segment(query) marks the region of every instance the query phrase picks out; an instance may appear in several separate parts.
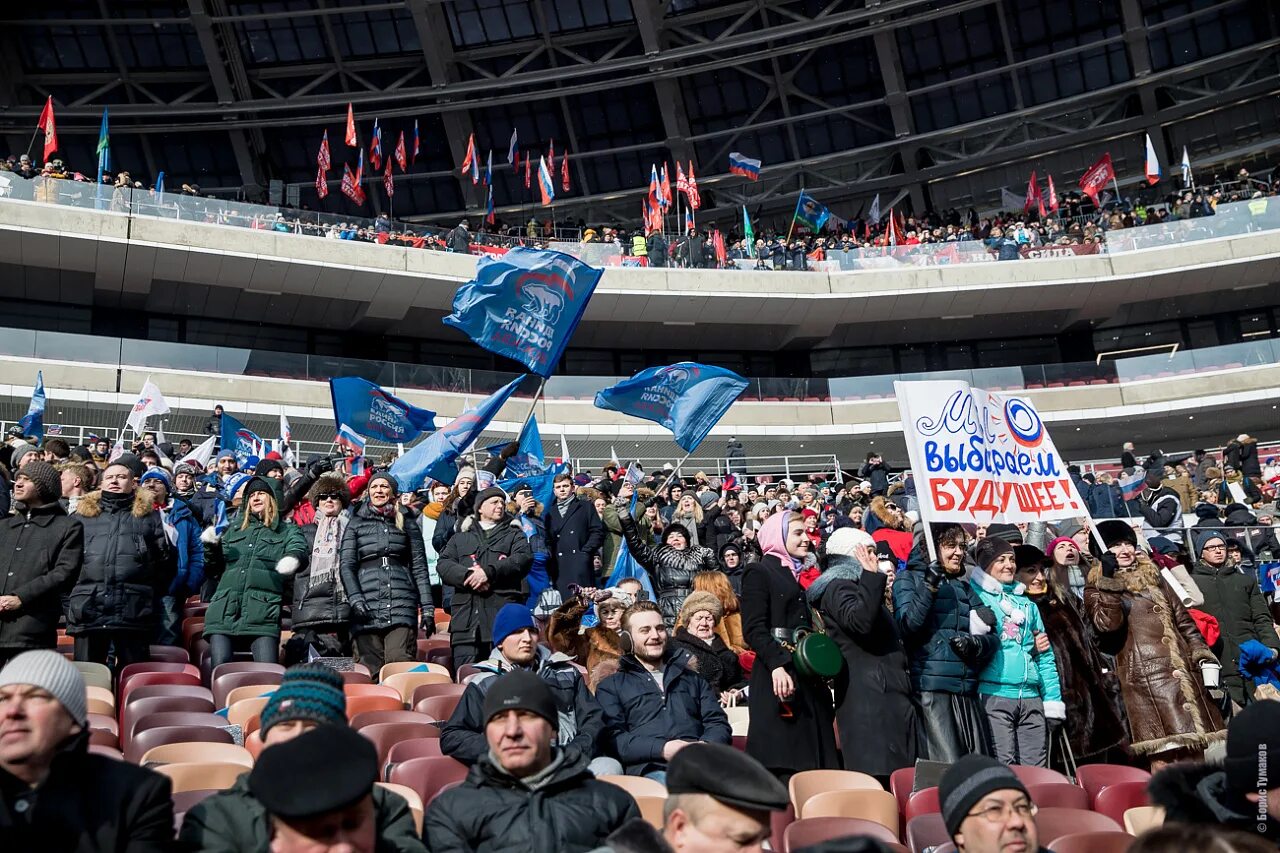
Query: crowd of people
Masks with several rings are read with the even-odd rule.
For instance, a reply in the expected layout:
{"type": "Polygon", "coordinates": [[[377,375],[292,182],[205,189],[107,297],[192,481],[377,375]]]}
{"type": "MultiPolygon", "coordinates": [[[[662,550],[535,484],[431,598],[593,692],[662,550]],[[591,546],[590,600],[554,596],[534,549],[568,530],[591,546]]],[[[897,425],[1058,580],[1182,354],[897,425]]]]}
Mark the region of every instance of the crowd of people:
{"type": "MultiPolygon", "coordinates": [[[[250,205],[224,204],[194,184],[181,184],[182,211],[157,195],[157,187],[134,179],[128,171],[102,174],[100,183],[109,188],[101,207],[308,236],[482,255],[520,246],[564,248],[569,243],[610,248],[624,265],[694,268],[809,270],[815,262],[884,251],[889,242],[889,212],[875,220],[862,213],[848,220],[831,217],[832,226],[818,234],[792,224],[762,223],[750,244],[737,216],[730,223],[664,230],[593,224],[581,219],[574,223],[531,217],[527,223],[481,220],[473,231],[466,219],[451,229],[394,220],[384,212],[373,219],[354,218],[286,206],[257,213],[250,205]]],[[[980,254],[1004,261],[1020,258],[1026,249],[1104,244],[1107,231],[1214,216],[1218,205],[1280,195],[1280,177],[1259,178],[1242,169],[1232,177],[1214,175],[1206,186],[1181,190],[1140,189],[1131,196],[1092,200],[1077,192],[1064,193],[1057,211],[1008,210],[981,217],[973,208],[896,215],[893,245],[899,253],[917,246],[955,247],[977,245],[980,254]]],[[[61,204],[62,185],[43,178],[92,183],[94,178],[68,169],[61,160],[48,161],[41,169],[26,154],[0,159],[0,177],[7,173],[29,180],[31,185],[0,188],[0,194],[61,204]]],[[[934,261],[938,263],[959,262],[943,252],[934,261]]]]}
{"type": "MultiPolygon", "coordinates": [[[[38,444],[12,428],[0,456],[0,617],[0,835],[16,849],[185,850],[676,850],[760,849],[794,773],[821,768],[861,771],[888,787],[892,772],[928,760],[952,765],[938,789],[943,818],[960,851],[999,850],[1010,836],[1036,850],[1035,802],[1007,765],[1061,768],[1098,760],[1151,767],[1151,796],[1173,819],[1280,843],[1280,791],[1258,766],[1259,750],[1280,749],[1280,602],[1262,591],[1259,569],[1275,547],[1271,490],[1251,436],[1230,442],[1222,457],[1121,454],[1121,479],[1142,473],[1142,489],[1096,515],[1049,524],[920,524],[910,483],[873,452],[848,481],[721,477],[622,467],[557,474],[545,506],[529,482],[498,488],[515,444],[452,478],[407,491],[384,467],[349,475],[340,457],[292,465],[276,453],[246,460],[225,449],[202,467],[183,460],[191,449],[145,435],[127,452],[103,442],[73,447],[57,436],[38,444]],[[60,628],[74,639],[73,659],[121,668],[147,659],[152,645],[178,645],[184,606],[202,601],[211,668],[242,655],[291,666],[261,713],[262,754],[250,773],[187,812],[176,842],[167,780],[149,770],[89,753],[83,676],[55,650],[60,628]],[[452,715],[441,723],[440,751],[471,769],[464,783],[430,801],[419,837],[399,796],[373,786],[380,773],[372,745],[348,729],[341,677],[328,663],[354,660],[376,675],[386,663],[413,662],[445,619],[452,669],[472,673],[452,715]],[[627,791],[597,779],[626,774],[662,783],[668,792],[662,830],[647,825],[627,791]],[[1183,526],[1182,477],[1194,484],[1194,528],[1183,526]],[[730,714],[749,709],[746,741],[735,750],[730,714]]],[[[1089,503],[1111,484],[1072,473],[1089,503]]]]}

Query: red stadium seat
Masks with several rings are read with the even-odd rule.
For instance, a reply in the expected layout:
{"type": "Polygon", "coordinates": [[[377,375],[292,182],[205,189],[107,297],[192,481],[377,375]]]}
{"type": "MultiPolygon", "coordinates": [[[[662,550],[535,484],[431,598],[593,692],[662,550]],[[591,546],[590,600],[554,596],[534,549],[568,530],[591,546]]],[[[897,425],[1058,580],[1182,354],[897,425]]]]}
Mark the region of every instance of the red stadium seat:
{"type": "Polygon", "coordinates": [[[228,696],[234,688],[249,686],[262,686],[264,693],[269,691],[282,682],[282,672],[258,671],[225,672],[215,676],[212,681],[212,688],[215,705],[219,708],[226,707],[228,696]]]}
{"type": "Polygon", "coordinates": [[[283,674],[285,667],[276,663],[247,661],[234,661],[234,660],[220,665],[212,670],[211,681],[229,673],[238,672],[271,672],[283,674]]]}
{"type": "Polygon", "coordinates": [[[1094,811],[1107,816],[1123,826],[1125,812],[1131,808],[1150,805],[1147,788],[1148,784],[1147,780],[1137,781],[1117,782],[1103,788],[1094,799],[1092,807],[1094,811]]]}
{"type": "Polygon", "coordinates": [[[435,719],[411,710],[377,710],[363,712],[349,718],[350,727],[358,731],[368,725],[388,723],[432,723],[435,719]]]}
{"type": "Polygon", "coordinates": [[[1036,816],[1036,821],[1039,832],[1041,845],[1052,847],[1053,842],[1062,836],[1077,833],[1106,832],[1123,832],[1122,826],[1107,816],[1096,812],[1078,809],[1048,807],[1039,809],[1036,816]]]}
{"type": "Polygon", "coordinates": [[[125,689],[117,693],[117,707],[127,704],[131,696],[135,694],[137,690],[155,686],[178,686],[201,687],[199,677],[187,672],[142,672],[132,677],[125,689]]]}
{"type": "Polygon", "coordinates": [[[1138,781],[1147,782],[1150,778],[1150,773],[1143,769],[1122,765],[1098,763],[1079,765],[1076,774],[1078,783],[1089,795],[1091,802],[1095,802],[1100,792],[1108,786],[1120,782],[1138,781]]]}
{"type": "Polygon", "coordinates": [[[907,804],[913,792],[915,767],[911,766],[893,771],[890,776],[890,790],[894,795],[898,802],[899,813],[905,815],[907,804]]]}
{"type": "Polygon", "coordinates": [[[392,769],[388,781],[397,784],[404,784],[418,792],[425,806],[429,806],[431,801],[448,782],[460,782],[466,778],[468,767],[450,757],[449,756],[415,758],[398,764],[392,769]]]}
{"type": "Polygon", "coordinates": [[[915,817],[926,814],[940,813],[940,806],[938,790],[937,786],[923,789],[912,794],[909,799],[903,816],[905,821],[909,822],[915,817]]]}
{"type": "Polygon", "coordinates": [[[152,645],[149,649],[149,655],[152,661],[158,661],[172,663],[190,663],[190,657],[186,649],[179,646],[157,645],[152,645]]]}
{"type": "Polygon", "coordinates": [[[1055,853],[1125,853],[1136,840],[1135,837],[1125,832],[1098,831],[1068,834],[1055,839],[1049,849],[1055,853]]]}
{"type": "Polygon", "coordinates": [[[437,720],[446,721],[450,718],[461,699],[461,694],[453,695],[431,696],[415,703],[414,710],[420,713],[425,714],[437,720]]]}
{"type": "Polygon", "coordinates": [[[426,737],[399,741],[391,746],[387,754],[385,765],[385,776],[388,780],[395,765],[417,758],[432,757],[442,757],[443,754],[439,737],[426,737]]]}
{"type": "Polygon", "coordinates": [[[379,766],[383,767],[387,762],[387,756],[392,746],[403,741],[427,738],[438,738],[441,730],[430,722],[392,722],[368,725],[360,729],[360,733],[372,742],[378,750],[379,766]]]}
{"type": "Polygon", "coordinates": [[[199,725],[174,725],[148,728],[136,732],[134,736],[125,746],[124,759],[131,762],[138,762],[147,751],[154,747],[168,744],[194,742],[208,742],[234,744],[234,739],[229,731],[225,729],[199,725]]]}
{"type": "Polygon", "coordinates": [[[425,684],[417,686],[414,690],[411,699],[410,705],[415,708],[420,701],[427,698],[437,696],[460,696],[465,692],[466,686],[454,683],[452,684],[425,684]]]}
{"type": "Polygon", "coordinates": [[[1081,787],[1067,783],[1050,782],[1033,784],[1027,786],[1033,802],[1040,808],[1048,807],[1082,809],[1089,810],[1089,798],[1087,792],[1081,787]]]}
{"type": "Polygon", "coordinates": [[[133,698],[122,710],[119,729],[126,741],[136,729],[138,721],[152,714],[163,712],[195,712],[212,714],[216,709],[208,698],[197,696],[154,696],[156,697],[133,698]]]}
{"type": "Polygon", "coordinates": [[[198,668],[188,663],[173,663],[152,661],[129,664],[120,671],[117,681],[117,692],[123,695],[133,677],[141,673],[154,672],[186,672],[199,681],[200,674],[198,668]]]}
{"type": "Polygon", "coordinates": [[[908,847],[915,853],[922,853],[926,848],[933,847],[950,842],[950,836],[947,831],[941,815],[937,813],[920,815],[907,822],[905,838],[908,847]]]}

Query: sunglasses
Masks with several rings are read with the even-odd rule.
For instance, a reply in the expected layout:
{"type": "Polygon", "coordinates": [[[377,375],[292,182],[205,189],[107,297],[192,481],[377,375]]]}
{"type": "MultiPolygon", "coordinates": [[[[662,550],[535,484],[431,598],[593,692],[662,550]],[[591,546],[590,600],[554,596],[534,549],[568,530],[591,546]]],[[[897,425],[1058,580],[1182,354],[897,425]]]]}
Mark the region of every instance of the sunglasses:
{"type": "Polygon", "coordinates": [[[317,501],[336,500],[341,500],[341,496],[337,494],[333,493],[325,493],[317,496],[317,501]]]}

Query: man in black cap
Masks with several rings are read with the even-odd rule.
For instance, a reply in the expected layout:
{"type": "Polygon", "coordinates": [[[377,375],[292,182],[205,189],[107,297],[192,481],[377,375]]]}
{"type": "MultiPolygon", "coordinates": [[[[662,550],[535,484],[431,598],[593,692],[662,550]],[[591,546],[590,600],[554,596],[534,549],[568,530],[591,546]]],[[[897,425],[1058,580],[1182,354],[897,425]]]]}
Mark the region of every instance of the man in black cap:
{"type": "Polygon", "coordinates": [[[1137,498],[1128,502],[1130,515],[1143,517],[1143,535],[1154,548],[1161,544],[1152,540],[1163,537],[1176,545],[1182,544],[1181,523],[1182,505],[1180,495],[1170,487],[1164,484],[1163,466],[1159,467],[1148,467],[1143,490],[1137,498]]]}
{"type": "Polygon", "coordinates": [[[1003,853],[1008,850],[1040,851],[1035,815],[1037,810],[1026,787],[1007,766],[988,756],[971,754],[952,764],[944,774],[938,786],[940,809],[947,830],[959,853],[1003,853]]]}
{"type": "Polygon", "coordinates": [[[424,837],[432,853],[475,853],[482,851],[591,851],[627,821],[640,815],[633,798],[621,788],[595,779],[588,769],[588,756],[555,746],[558,712],[551,690],[536,674],[522,670],[500,675],[485,694],[483,711],[488,752],[473,766],[464,783],[435,797],[425,816],[424,837]]]}

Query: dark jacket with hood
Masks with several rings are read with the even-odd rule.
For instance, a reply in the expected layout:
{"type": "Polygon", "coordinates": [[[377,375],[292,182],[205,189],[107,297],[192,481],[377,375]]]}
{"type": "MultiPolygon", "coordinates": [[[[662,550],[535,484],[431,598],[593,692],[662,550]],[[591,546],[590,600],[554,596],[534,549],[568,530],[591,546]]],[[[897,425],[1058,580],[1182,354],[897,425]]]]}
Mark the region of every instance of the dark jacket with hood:
{"type": "Polygon", "coordinates": [[[27,510],[19,506],[19,511],[0,520],[0,596],[16,595],[22,603],[18,609],[0,612],[0,648],[10,652],[25,649],[54,648],[61,609],[61,596],[69,592],[78,577],[83,559],[83,528],[56,503],[27,510]]]}
{"type": "MultiPolygon", "coordinates": [[[[178,836],[179,848],[204,853],[270,853],[269,817],[265,809],[249,790],[247,772],[240,776],[230,788],[216,793],[194,806],[187,812],[178,836]]],[[[398,794],[375,785],[371,792],[377,829],[377,853],[424,853],[426,848],[419,839],[412,813],[406,801],[398,794]]]]}
{"type": "Polygon", "coordinates": [[[155,605],[159,595],[168,589],[174,573],[172,555],[157,512],[152,507],[149,490],[137,490],[133,495],[93,492],[81,498],[75,516],[80,520],[84,535],[84,558],[79,577],[71,592],[68,607],[68,632],[73,635],[98,631],[153,631],[159,619],[155,605]]]}
{"type": "Polygon", "coordinates": [[[199,590],[205,578],[204,561],[204,546],[201,540],[202,524],[188,500],[175,495],[162,514],[162,524],[170,541],[175,557],[176,572],[167,593],[181,599],[199,590]]]}
{"type": "MultiPolygon", "coordinates": [[[[735,541],[729,541],[718,548],[718,553],[720,571],[724,573],[729,580],[735,595],[740,598],[742,593],[742,582],[748,560],[741,543],[735,541]],[[725,556],[727,551],[732,551],[738,554],[739,559],[736,567],[730,568],[725,565],[725,556]]],[[[759,561],[759,555],[755,554],[751,562],[759,561]]]]}
{"type": "Polygon", "coordinates": [[[1165,824],[1180,823],[1217,825],[1261,836],[1280,846],[1280,822],[1268,816],[1260,833],[1256,804],[1232,792],[1229,787],[1225,770],[1219,765],[1196,762],[1186,762],[1170,765],[1153,776],[1147,786],[1151,804],[1165,808],[1165,824]]]}
{"type": "Polygon", "coordinates": [[[57,851],[61,853],[96,853],[100,851],[127,851],[131,853],[167,853],[173,849],[174,817],[170,779],[152,770],[88,752],[88,730],[72,737],[55,756],[48,777],[33,792],[25,783],[0,768],[0,847],[7,851],[57,851]],[[24,800],[27,808],[20,812],[15,805],[24,800]]]}
{"type": "Polygon", "coordinates": [[[719,566],[713,550],[699,546],[690,546],[681,551],[665,543],[651,546],[646,536],[642,535],[629,511],[620,507],[618,514],[626,542],[631,554],[649,573],[658,597],[657,603],[669,628],[673,625],[684,600],[692,590],[693,578],[698,571],[719,571],[719,566]]]}
{"type": "Polygon", "coordinates": [[[441,552],[437,570],[443,582],[454,588],[451,607],[450,635],[458,642],[491,643],[493,622],[499,610],[507,603],[524,604],[528,597],[527,576],[533,562],[533,552],[518,520],[505,513],[496,526],[487,532],[482,529],[477,515],[466,518],[441,552]],[[488,588],[474,590],[463,585],[474,558],[488,577],[488,588]]]}
{"type": "Polygon", "coordinates": [[[597,688],[596,697],[603,709],[606,723],[615,753],[630,776],[667,768],[662,754],[665,744],[672,740],[703,741],[729,745],[732,740],[731,729],[726,715],[708,682],[689,667],[690,657],[687,651],[677,648],[668,651],[663,667],[664,690],[660,690],[648,670],[632,655],[625,655],[620,659],[618,672],[602,680],[597,688]]]}
{"type": "Polygon", "coordinates": [[[1221,632],[1221,649],[1217,654],[1222,666],[1222,683],[1237,704],[1245,705],[1252,690],[1248,690],[1238,670],[1238,661],[1241,644],[1253,638],[1272,648],[1280,647],[1280,640],[1274,627],[1265,597],[1260,591],[1256,572],[1246,572],[1225,563],[1216,569],[1199,559],[1191,568],[1190,574],[1205,600],[1199,609],[1217,619],[1221,632]]]}
{"type": "MultiPolygon", "coordinates": [[[[604,721],[602,709],[590,692],[569,656],[539,645],[536,649],[535,671],[550,689],[556,703],[559,720],[557,730],[557,746],[576,750],[591,759],[598,755],[603,744],[604,721]]],[[[444,726],[440,737],[442,753],[471,766],[490,751],[486,740],[483,708],[485,696],[500,674],[514,670],[496,648],[489,658],[474,665],[481,673],[470,680],[454,712],[444,726]]]]}
{"type": "Polygon", "coordinates": [[[342,583],[353,609],[352,631],[356,634],[387,630],[395,626],[418,627],[420,607],[426,614],[435,616],[424,545],[416,513],[395,503],[393,512],[385,515],[375,510],[366,499],[353,505],[351,516],[343,535],[340,562],[342,583]],[[371,620],[362,622],[354,620],[354,610],[358,603],[365,605],[371,613],[371,620]]]}
{"type": "Polygon", "coordinates": [[[588,759],[575,751],[555,749],[551,764],[538,774],[519,780],[496,766],[487,755],[476,763],[463,783],[436,796],[426,811],[423,835],[432,853],[496,853],[510,851],[562,851],[576,853],[593,850],[624,823],[640,815],[632,795],[615,785],[595,779],[587,769],[588,759]]]}

